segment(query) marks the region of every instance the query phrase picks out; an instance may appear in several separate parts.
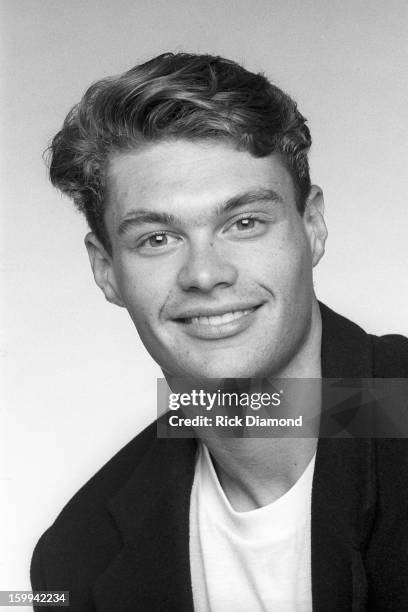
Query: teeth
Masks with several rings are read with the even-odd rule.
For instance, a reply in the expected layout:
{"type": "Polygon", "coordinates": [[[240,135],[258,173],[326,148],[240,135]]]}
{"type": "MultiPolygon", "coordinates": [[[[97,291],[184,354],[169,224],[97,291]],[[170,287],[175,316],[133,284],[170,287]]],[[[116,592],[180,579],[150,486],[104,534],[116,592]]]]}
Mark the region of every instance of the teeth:
{"type": "Polygon", "coordinates": [[[252,312],[255,308],[248,309],[228,312],[222,315],[208,316],[193,317],[186,321],[195,324],[216,326],[226,324],[247,315],[252,312]]]}

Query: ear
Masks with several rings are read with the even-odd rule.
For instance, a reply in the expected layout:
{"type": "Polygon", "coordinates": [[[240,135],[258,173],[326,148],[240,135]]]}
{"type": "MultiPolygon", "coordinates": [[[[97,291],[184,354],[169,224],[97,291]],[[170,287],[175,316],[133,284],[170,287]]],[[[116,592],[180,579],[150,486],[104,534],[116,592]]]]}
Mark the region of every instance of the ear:
{"type": "Polygon", "coordinates": [[[303,221],[306,233],[308,238],[312,256],[312,262],[313,266],[317,265],[325,251],[325,244],[328,234],[324,218],[324,203],[323,194],[321,188],[316,185],[312,185],[309,195],[306,202],[306,206],[303,215],[303,221]]]}
{"type": "Polygon", "coordinates": [[[95,281],[104,294],[106,299],[117,306],[125,307],[116,283],[112,259],[103,246],[93,233],[88,233],[85,238],[85,243],[88,253],[95,281]]]}

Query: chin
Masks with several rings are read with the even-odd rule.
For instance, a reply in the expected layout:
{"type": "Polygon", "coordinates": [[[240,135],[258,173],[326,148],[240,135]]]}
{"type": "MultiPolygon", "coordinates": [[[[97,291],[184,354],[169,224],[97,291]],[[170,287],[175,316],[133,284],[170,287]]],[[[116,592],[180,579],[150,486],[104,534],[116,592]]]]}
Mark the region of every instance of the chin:
{"type": "Polygon", "coordinates": [[[174,354],[166,353],[165,359],[157,360],[163,370],[167,372],[172,376],[180,378],[206,378],[210,379],[229,378],[264,378],[270,376],[274,372],[279,372],[283,364],[281,353],[276,354],[273,346],[262,346],[259,342],[257,348],[253,345],[241,346],[238,351],[235,346],[233,350],[229,348],[218,351],[199,351],[192,353],[174,354]]]}
{"type": "Polygon", "coordinates": [[[185,369],[183,374],[177,374],[180,376],[190,377],[199,379],[202,378],[216,379],[237,378],[259,378],[265,376],[266,370],[254,367],[254,364],[248,364],[242,363],[234,365],[230,363],[226,364],[225,362],[218,364],[208,364],[208,366],[199,365],[195,368],[190,366],[185,369]]]}

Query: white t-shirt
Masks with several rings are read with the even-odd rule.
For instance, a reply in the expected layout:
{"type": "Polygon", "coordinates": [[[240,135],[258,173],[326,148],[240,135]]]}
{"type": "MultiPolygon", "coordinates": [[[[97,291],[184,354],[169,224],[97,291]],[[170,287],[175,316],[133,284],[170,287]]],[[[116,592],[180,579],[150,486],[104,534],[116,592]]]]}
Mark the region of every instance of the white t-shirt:
{"type": "Polygon", "coordinates": [[[207,447],[200,442],[198,452],[190,509],[190,558],[194,608],[195,612],[308,612],[312,611],[310,526],[311,508],[311,492],[315,460],[314,456],[305,471],[293,487],[277,500],[266,506],[246,512],[238,512],[233,509],[220,484],[207,447]]]}

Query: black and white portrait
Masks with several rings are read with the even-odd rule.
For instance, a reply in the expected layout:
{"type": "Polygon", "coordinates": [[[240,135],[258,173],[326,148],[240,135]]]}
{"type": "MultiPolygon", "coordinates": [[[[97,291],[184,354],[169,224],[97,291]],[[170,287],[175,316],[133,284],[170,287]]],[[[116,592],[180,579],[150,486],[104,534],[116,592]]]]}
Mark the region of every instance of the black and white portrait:
{"type": "Polygon", "coordinates": [[[175,379],[408,379],[407,115],[406,38],[408,11],[404,1],[343,4],[338,2],[140,2],[34,3],[3,2],[2,170],[2,377],[0,494],[1,514],[0,591],[69,591],[72,611],[327,611],[408,609],[408,495],[408,440],[403,436],[320,440],[319,436],[242,439],[204,436],[162,440],[156,435],[158,377],[175,390],[175,379]]]}

